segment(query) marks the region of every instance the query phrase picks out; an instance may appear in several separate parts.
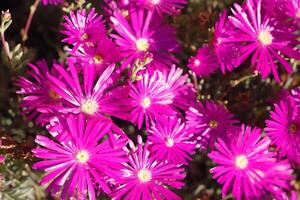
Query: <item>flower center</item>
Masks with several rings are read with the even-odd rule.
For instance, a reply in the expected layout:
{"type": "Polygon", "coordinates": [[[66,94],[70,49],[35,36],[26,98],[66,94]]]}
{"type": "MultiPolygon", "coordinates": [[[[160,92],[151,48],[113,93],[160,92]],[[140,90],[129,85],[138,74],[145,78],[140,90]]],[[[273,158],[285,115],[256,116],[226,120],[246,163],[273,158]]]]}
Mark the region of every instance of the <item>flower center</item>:
{"type": "Polygon", "coordinates": [[[139,169],[138,175],[137,175],[141,182],[147,182],[151,180],[152,178],[151,172],[149,170],[145,169],[141,169],[140,171],[139,169]]]}
{"type": "Polygon", "coordinates": [[[296,124],[293,124],[289,125],[288,129],[290,133],[296,133],[297,131],[297,125],[296,124]]]}
{"type": "Polygon", "coordinates": [[[209,123],[209,127],[213,129],[218,127],[218,122],[215,120],[211,120],[209,123]]]}
{"type": "Polygon", "coordinates": [[[141,38],[137,40],[136,43],[136,47],[138,51],[144,52],[148,50],[149,48],[149,43],[147,39],[141,38]]]}
{"type": "Polygon", "coordinates": [[[102,56],[101,56],[98,54],[96,54],[93,58],[94,62],[97,64],[101,64],[103,60],[102,56]]]}
{"type": "Polygon", "coordinates": [[[244,155],[240,155],[236,157],[235,162],[236,167],[240,168],[241,169],[245,169],[248,165],[248,160],[246,156],[244,155]]]}
{"type": "Polygon", "coordinates": [[[81,105],[81,108],[82,112],[86,113],[87,114],[91,115],[95,114],[98,110],[99,107],[97,102],[95,100],[91,99],[86,99],[88,100],[83,101],[81,105]]]}
{"type": "Polygon", "coordinates": [[[49,90],[49,94],[48,92],[49,97],[55,100],[56,99],[62,98],[61,97],[61,96],[57,94],[54,90],[49,90]]]}
{"type": "Polygon", "coordinates": [[[80,38],[82,41],[87,40],[89,37],[90,36],[86,33],[83,33],[80,38]]]}
{"type": "Polygon", "coordinates": [[[172,147],[174,144],[174,140],[171,138],[169,137],[167,138],[165,143],[167,147],[172,147]]]}
{"type": "Polygon", "coordinates": [[[148,97],[144,97],[141,102],[141,104],[143,108],[147,108],[150,107],[151,103],[151,99],[148,97]]]}
{"type": "Polygon", "coordinates": [[[151,0],[151,3],[155,5],[159,4],[160,2],[160,0],[151,0]]]}
{"type": "Polygon", "coordinates": [[[84,150],[80,150],[76,155],[76,160],[80,163],[85,163],[89,160],[89,156],[88,152],[84,150]]]}
{"type": "Polygon", "coordinates": [[[261,43],[261,44],[265,45],[269,45],[272,44],[273,38],[272,33],[271,35],[270,31],[266,30],[262,30],[264,31],[261,31],[258,37],[258,38],[261,43]]]}
{"type": "Polygon", "coordinates": [[[195,59],[194,62],[194,64],[197,68],[201,63],[199,59],[195,59]]]}

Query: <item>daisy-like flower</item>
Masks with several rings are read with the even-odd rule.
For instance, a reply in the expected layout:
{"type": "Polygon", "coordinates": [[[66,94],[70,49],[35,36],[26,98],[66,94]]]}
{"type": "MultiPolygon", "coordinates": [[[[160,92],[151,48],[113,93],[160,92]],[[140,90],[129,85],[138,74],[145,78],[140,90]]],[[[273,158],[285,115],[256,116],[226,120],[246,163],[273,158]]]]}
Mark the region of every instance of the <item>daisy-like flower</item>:
{"type": "Polygon", "coordinates": [[[178,62],[178,61],[171,53],[177,52],[179,44],[176,39],[175,30],[171,26],[163,24],[163,22],[161,18],[153,16],[153,12],[140,9],[130,9],[129,16],[127,20],[120,12],[115,12],[114,17],[111,17],[114,29],[118,34],[112,34],[111,36],[116,39],[116,43],[120,46],[122,54],[128,59],[123,63],[123,69],[124,68],[133,63],[138,59],[143,60],[148,53],[152,54],[153,58],[152,62],[148,64],[148,68],[157,69],[161,69],[171,65],[178,62]]]}
{"type": "Polygon", "coordinates": [[[299,28],[300,26],[300,0],[285,0],[283,4],[284,4],[284,8],[283,6],[285,12],[289,17],[293,19],[295,25],[296,24],[299,28]]]}
{"type": "Polygon", "coordinates": [[[299,145],[300,139],[300,108],[295,105],[295,102],[292,97],[291,97],[281,101],[279,103],[274,105],[274,110],[270,112],[270,119],[265,121],[267,126],[265,130],[267,134],[275,145],[276,145],[280,152],[282,156],[287,156],[291,160],[295,162],[300,162],[299,155],[300,157],[300,149],[299,145]]]}
{"type": "Polygon", "coordinates": [[[194,104],[196,97],[196,92],[194,88],[193,84],[189,83],[188,81],[189,79],[187,74],[183,74],[183,70],[180,68],[176,68],[176,66],[172,65],[170,69],[165,71],[163,71],[164,77],[166,83],[169,87],[169,89],[172,93],[174,95],[173,102],[172,106],[173,106],[182,110],[187,110],[190,106],[194,106],[194,104]]]}
{"type": "Polygon", "coordinates": [[[65,1],[63,0],[42,0],[42,4],[45,5],[56,5],[61,4],[65,1]]]}
{"type": "Polygon", "coordinates": [[[152,156],[157,159],[161,161],[166,161],[167,163],[180,164],[186,164],[191,160],[191,156],[195,153],[195,143],[190,142],[190,135],[185,124],[180,122],[182,121],[176,117],[161,117],[153,122],[149,132],[148,140],[150,144],[150,151],[152,156]]]}
{"type": "Polygon", "coordinates": [[[111,145],[108,139],[104,139],[107,132],[110,128],[110,121],[106,120],[99,120],[95,118],[90,118],[87,120],[84,115],[74,116],[71,115],[65,119],[67,125],[63,130],[68,133],[68,139],[62,143],[39,134],[36,138],[36,143],[42,146],[32,150],[35,156],[45,160],[37,162],[33,166],[34,169],[46,170],[47,174],[41,180],[42,185],[49,183],[47,190],[53,194],[61,191],[61,199],[68,199],[72,197],[76,199],[96,199],[95,190],[95,183],[98,183],[100,187],[104,192],[109,193],[110,189],[106,182],[106,176],[109,177],[122,167],[120,163],[128,161],[123,150],[126,140],[119,138],[113,147],[111,145]]]}
{"type": "Polygon", "coordinates": [[[79,10],[75,13],[71,11],[70,16],[64,16],[65,22],[62,24],[64,28],[65,29],[61,32],[66,36],[62,41],[64,42],[73,45],[73,51],[76,51],[79,47],[86,46],[93,46],[99,39],[106,35],[105,27],[102,20],[102,16],[100,16],[96,13],[94,8],[89,11],[84,10],[79,10]]]}
{"type": "Polygon", "coordinates": [[[209,171],[213,174],[213,178],[218,180],[219,183],[223,185],[222,192],[223,198],[227,194],[230,188],[232,188],[232,193],[235,198],[239,200],[244,199],[262,199],[264,183],[264,178],[266,175],[266,170],[272,168],[276,160],[274,157],[276,153],[269,152],[268,147],[271,141],[267,138],[261,138],[261,130],[256,128],[252,129],[249,127],[242,126],[237,139],[225,143],[220,137],[215,145],[216,149],[207,155],[218,165],[209,171]]]}
{"type": "Polygon", "coordinates": [[[272,72],[276,81],[280,82],[280,78],[277,69],[276,61],[282,64],[285,70],[290,73],[292,68],[288,62],[284,59],[283,55],[291,58],[300,59],[300,51],[294,48],[298,44],[297,39],[297,35],[290,31],[289,28],[282,25],[264,15],[261,11],[261,0],[254,1],[252,0],[247,0],[246,3],[245,8],[243,8],[237,4],[234,4],[234,8],[232,10],[234,16],[230,16],[229,18],[231,22],[236,28],[234,38],[230,38],[231,42],[238,43],[240,46],[240,57],[239,61],[240,63],[247,59],[251,54],[251,62],[254,69],[258,71],[264,80],[272,72]]]}
{"type": "Polygon", "coordinates": [[[185,0],[134,0],[135,3],[139,6],[141,6],[148,9],[152,9],[156,11],[157,13],[161,15],[163,13],[170,14],[168,15],[178,14],[183,7],[187,4],[187,1],[185,0]]]}
{"type": "Polygon", "coordinates": [[[51,89],[57,93],[65,102],[64,107],[58,110],[59,112],[66,113],[83,113],[90,116],[103,116],[107,114],[115,117],[124,119],[127,118],[126,109],[128,106],[128,93],[130,92],[125,89],[120,94],[120,87],[115,87],[114,89],[110,89],[113,81],[111,77],[114,67],[113,65],[109,66],[98,78],[94,65],[83,65],[83,72],[80,74],[72,60],[68,60],[69,69],[68,73],[61,65],[54,65],[55,68],[61,76],[61,80],[51,75],[48,76],[51,83],[51,89]]]}
{"type": "Polygon", "coordinates": [[[133,143],[129,143],[132,149],[129,156],[129,162],[124,164],[124,167],[121,171],[120,178],[116,180],[119,182],[120,186],[113,191],[111,195],[114,199],[132,199],[136,200],[149,199],[163,199],[176,200],[181,198],[167,188],[170,187],[177,189],[181,188],[184,185],[182,181],[185,176],[183,168],[177,165],[161,162],[154,159],[151,154],[148,148],[148,143],[143,144],[142,139],[139,135],[138,137],[138,147],[134,147],[133,143]]]}
{"type": "Polygon", "coordinates": [[[41,60],[36,62],[36,64],[30,64],[28,65],[30,69],[28,72],[30,78],[21,77],[16,81],[16,85],[21,88],[16,92],[24,96],[20,104],[24,109],[24,114],[27,114],[30,119],[36,118],[36,122],[42,124],[47,123],[61,104],[61,96],[54,91],[50,87],[50,83],[46,76],[47,74],[51,74],[55,75],[58,73],[54,70],[50,71],[47,64],[45,60],[41,60]]]}
{"type": "Polygon", "coordinates": [[[200,77],[207,77],[213,73],[220,67],[219,64],[218,59],[214,51],[214,49],[208,46],[204,46],[200,48],[199,48],[196,55],[190,58],[189,57],[189,62],[187,66],[197,75],[200,77]]]}
{"type": "Polygon", "coordinates": [[[162,114],[166,115],[170,115],[175,114],[170,105],[172,104],[174,96],[170,90],[169,91],[169,86],[165,83],[164,78],[162,73],[156,70],[152,76],[147,73],[144,74],[142,79],[134,83],[130,83],[131,89],[129,94],[131,98],[131,104],[132,108],[131,113],[131,121],[137,125],[139,129],[140,129],[145,121],[147,127],[149,127],[149,123],[162,114]]]}
{"type": "Polygon", "coordinates": [[[130,6],[132,6],[132,0],[103,0],[102,4],[101,6],[104,12],[105,16],[109,17],[112,16],[115,11],[121,12],[124,17],[128,16],[129,11],[128,11],[130,6]]]}
{"type": "Polygon", "coordinates": [[[116,45],[114,41],[107,37],[103,37],[100,39],[99,37],[99,42],[96,43],[92,46],[85,46],[81,48],[73,54],[73,56],[82,62],[86,62],[90,64],[95,65],[97,69],[100,73],[108,66],[112,64],[121,60],[121,57],[120,52],[116,45]]]}
{"type": "Polygon", "coordinates": [[[186,116],[187,124],[192,131],[194,135],[195,139],[199,140],[199,145],[196,145],[202,149],[211,148],[213,147],[216,140],[219,137],[226,141],[228,140],[229,136],[227,132],[232,129],[237,128],[234,126],[238,121],[233,119],[234,117],[225,107],[221,105],[217,105],[211,101],[207,101],[203,104],[199,102],[196,107],[192,107],[186,112],[186,116]]]}
{"type": "Polygon", "coordinates": [[[219,20],[215,23],[214,30],[214,38],[212,43],[213,43],[215,53],[218,59],[219,64],[223,73],[227,71],[231,71],[237,67],[238,67],[238,59],[240,55],[238,45],[230,42],[229,42],[231,37],[232,38],[234,33],[233,30],[232,25],[229,20],[228,22],[227,16],[227,12],[225,10],[224,12],[220,14],[220,16],[219,20]]]}

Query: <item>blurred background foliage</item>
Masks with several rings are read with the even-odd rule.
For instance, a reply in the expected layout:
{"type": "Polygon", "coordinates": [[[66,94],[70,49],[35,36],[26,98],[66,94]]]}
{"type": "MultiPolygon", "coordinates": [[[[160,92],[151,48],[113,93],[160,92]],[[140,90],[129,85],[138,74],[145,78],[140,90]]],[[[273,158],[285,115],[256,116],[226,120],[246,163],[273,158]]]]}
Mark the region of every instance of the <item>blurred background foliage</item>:
{"type": "MultiPolygon", "coordinates": [[[[37,133],[47,133],[44,129],[36,125],[21,114],[18,104],[21,98],[16,95],[16,89],[14,82],[18,75],[25,75],[27,62],[33,62],[44,57],[50,64],[53,59],[61,61],[65,60],[64,45],[59,42],[62,38],[60,34],[62,17],[67,12],[82,5],[84,0],[67,1],[63,6],[46,6],[38,5],[26,41],[22,41],[21,30],[25,25],[30,10],[30,6],[34,4],[34,0],[1,0],[0,7],[2,11],[10,10],[12,23],[5,33],[6,40],[9,45],[12,56],[13,63],[8,62],[2,50],[2,56],[0,62],[0,138],[2,142],[0,153],[5,156],[5,160],[0,166],[0,199],[6,200],[15,199],[30,200],[51,199],[38,184],[42,172],[32,171],[31,166],[34,161],[30,150],[35,147],[34,138],[37,133]]],[[[218,72],[208,78],[199,80],[199,99],[212,99],[219,103],[226,105],[231,112],[235,114],[238,119],[245,123],[263,128],[271,104],[277,96],[285,89],[293,88],[300,85],[300,74],[295,61],[294,64],[295,69],[293,74],[287,75],[283,70],[281,73],[282,83],[278,84],[272,79],[262,80],[249,69],[250,64],[246,63],[232,73],[224,75],[218,72]]],[[[214,24],[222,10],[229,8],[235,2],[241,3],[241,0],[190,0],[188,5],[179,16],[167,18],[176,28],[178,37],[183,47],[182,52],[177,56],[181,61],[180,66],[188,73],[186,65],[188,58],[196,53],[196,50],[204,44],[211,42],[214,24]]],[[[209,174],[209,170],[213,165],[204,153],[199,153],[194,156],[194,160],[187,167],[186,186],[178,192],[184,199],[196,199],[200,200],[220,199],[220,190],[209,174]]],[[[86,5],[95,7],[101,14],[101,0],[87,0],[86,5]]],[[[299,167],[294,171],[298,181],[292,182],[296,189],[300,191],[299,181],[300,177],[299,167]]],[[[124,127],[129,133],[135,131],[128,127],[124,127]]],[[[98,199],[107,199],[104,194],[98,199]]],[[[230,195],[226,199],[231,199],[230,195]]]]}

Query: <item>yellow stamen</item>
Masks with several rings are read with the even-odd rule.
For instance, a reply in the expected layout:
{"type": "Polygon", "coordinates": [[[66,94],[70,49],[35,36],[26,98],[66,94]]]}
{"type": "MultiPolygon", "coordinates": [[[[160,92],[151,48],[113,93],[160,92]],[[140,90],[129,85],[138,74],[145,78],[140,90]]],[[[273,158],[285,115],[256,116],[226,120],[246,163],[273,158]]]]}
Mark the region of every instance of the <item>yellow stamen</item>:
{"type": "Polygon", "coordinates": [[[241,169],[245,169],[248,165],[248,160],[246,156],[244,155],[240,155],[236,157],[235,162],[236,167],[240,168],[241,169]]]}
{"type": "Polygon", "coordinates": [[[93,59],[95,60],[93,61],[97,64],[101,64],[103,60],[102,56],[101,56],[98,54],[96,54],[93,59]]]}
{"type": "Polygon", "coordinates": [[[88,100],[83,101],[81,105],[81,108],[82,112],[83,112],[87,114],[91,115],[95,114],[98,110],[99,106],[97,102],[95,100],[91,99],[86,99],[88,100]]]}
{"type": "Polygon", "coordinates": [[[57,94],[54,90],[49,90],[49,94],[48,92],[50,98],[55,99],[53,100],[61,98],[61,96],[57,94]]]}
{"type": "Polygon", "coordinates": [[[79,151],[76,155],[76,160],[81,163],[86,163],[89,159],[89,155],[87,151],[83,150],[79,151]]]}
{"type": "Polygon", "coordinates": [[[209,123],[210,128],[212,128],[213,129],[218,127],[218,122],[215,120],[211,120],[209,123]]]}
{"type": "Polygon", "coordinates": [[[141,38],[137,40],[136,43],[136,47],[138,51],[145,52],[149,49],[149,43],[147,39],[141,38]]]}
{"type": "Polygon", "coordinates": [[[137,175],[141,182],[147,182],[151,180],[152,178],[151,172],[149,170],[145,169],[141,169],[138,173],[138,175],[137,175]]]}
{"type": "Polygon", "coordinates": [[[141,104],[143,108],[147,108],[150,107],[151,103],[151,99],[148,97],[144,97],[141,102],[141,104]]]}
{"type": "Polygon", "coordinates": [[[272,33],[271,35],[270,31],[266,30],[262,30],[264,31],[261,31],[258,37],[258,38],[261,43],[261,44],[265,45],[269,45],[272,44],[273,38],[272,33]]]}
{"type": "Polygon", "coordinates": [[[167,138],[165,143],[167,147],[172,147],[174,144],[174,140],[171,138],[169,137],[167,138]]]}

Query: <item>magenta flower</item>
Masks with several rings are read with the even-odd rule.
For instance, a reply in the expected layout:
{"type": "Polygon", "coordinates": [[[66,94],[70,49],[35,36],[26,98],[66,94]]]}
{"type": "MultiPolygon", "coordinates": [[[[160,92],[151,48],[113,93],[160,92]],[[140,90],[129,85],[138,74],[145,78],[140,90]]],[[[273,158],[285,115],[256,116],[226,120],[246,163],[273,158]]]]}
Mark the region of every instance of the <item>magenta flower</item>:
{"type": "Polygon", "coordinates": [[[267,126],[265,130],[267,134],[275,145],[276,145],[280,152],[281,156],[287,156],[291,160],[295,162],[300,162],[299,155],[300,157],[300,149],[299,145],[300,139],[300,111],[298,106],[297,108],[294,101],[291,97],[274,105],[274,110],[270,112],[270,119],[266,121],[267,126]]]}
{"type": "Polygon", "coordinates": [[[223,73],[225,73],[227,69],[229,71],[233,71],[239,65],[238,61],[239,55],[240,57],[239,51],[239,47],[237,44],[230,42],[230,41],[234,34],[233,26],[227,18],[227,13],[225,10],[224,12],[220,14],[220,18],[219,19],[215,24],[214,29],[215,29],[214,34],[213,44],[215,53],[218,59],[219,64],[223,73]]]}
{"type": "Polygon", "coordinates": [[[181,123],[181,120],[175,117],[161,117],[154,121],[150,129],[148,130],[149,134],[148,139],[150,146],[150,151],[152,156],[158,160],[162,161],[166,161],[167,163],[180,164],[186,164],[191,160],[191,156],[195,153],[195,143],[190,141],[190,133],[185,123],[181,123]]]}
{"type": "Polygon", "coordinates": [[[254,4],[253,0],[247,0],[244,9],[236,3],[232,11],[234,15],[229,17],[231,22],[237,29],[233,39],[231,37],[231,42],[239,43],[240,47],[240,62],[242,62],[251,56],[251,62],[254,69],[261,73],[262,78],[265,79],[272,72],[277,82],[281,82],[278,74],[276,61],[282,64],[285,70],[290,73],[292,68],[288,62],[284,59],[283,55],[284,55],[290,58],[300,59],[299,50],[294,48],[298,44],[297,39],[297,35],[290,31],[289,28],[278,24],[272,19],[262,15],[261,10],[261,0],[257,0],[254,4]]]}
{"type": "Polygon", "coordinates": [[[212,74],[220,67],[219,64],[218,59],[214,51],[214,49],[208,46],[204,46],[200,48],[199,48],[196,55],[192,57],[189,58],[189,64],[187,65],[194,73],[200,77],[207,77],[212,74]]]}
{"type": "Polygon", "coordinates": [[[196,145],[202,149],[211,148],[213,147],[216,140],[219,137],[226,141],[229,139],[228,131],[232,133],[231,129],[236,129],[235,125],[238,121],[233,119],[234,116],[227,110],[224,106],[218,105],[211,101],[207,101],[203,104],[199,102],[196,107],[192,107],[186,112],[186,116],[187,124],[192,131],[196,140],[198,140],[200,145],[196,145]]]}
{"type": "Polygon", "coordinates": [[[161,18],[153,16],[152,12],[141,9],[131,9],[129,13],[128,21],[120,12],[115,12],[115,15],[111,19],[114,29],[118,33],[110,35],[117,40],[115,41],[120,47],[123,54],[127,59],[123,64],[123,68],[127,67],[138,59],[143,60],[149,53],[153,55],[153,60],[148,66],[149,68],[156,69],[161,69],[165,68],[170,65],[179,62],[171,53],[177,52],[179,46],[175,35],[175,30],[171,26],[163,24],[163,22],[161,18]]]}
{"type": "Polygon", "coordinates": [[[162,13],[165,13],[170,15],[177,14],[178,14],[183,7],[187,4],[187,1],[185,0],[134,0],[138,6],[141,6],[147,9],[151,9],[155,10],[158,14],[162,15],[162,13]]]}
{"type": "Polygon", "coordinates": [[[128,11],[130,6],[133,4],[131,0],[103,0],[101,7],[103,9],[105,16],[109,17],[113,15],[113,13],[117,11],[121,13],[122,13],[123,16],[128,16],[129,11],[128,11]]]}
{"type": "Polygon", "coordinates": [[[42,0],[42,4],[45,5],[56,5],[61,4],[65,1],[63,0],[42,0]]]}
{"type": "Polygon", "coordinates": [[[116,45],[114,41],[107,37],[105,37],[99,38],[102,36],[98,36],[100,41],[91,46],[85,46],[81,48],[77,51],[72,53],[73,56],[80,62],[85,62],[96,66],[97,69],[101,74],[105,68],[112,64],[121,60],[121,57],[120,52],[116,45]]]}
{"type": "Polygon", "coordinates": [[[183,75],[183,70],[180,68],[175,68],[177,67],[173,64],[169,70],[163,71],[164,77],[166,83],[169,87],[169,89],[172,93],[174,95],[172,107],[178,108],[182,110],[188,110],[189,106],[194,106],[196,97],[196,92],[193,85],[187,81],[189,80],[187,74],[183,75]]]}
{"type": "Polygon", "coordinates": [[[207,155],[218,165],[209,171],[213,174],[213,178],[218,180],[219,183],[223,185],[222,192],[223,198],[227,194],[229,189],[232,188],[232,193],[235,198],[239,200],[244,199],[262,199],[264,183],[265,183],[264,178],[266,175],[266,170],[272,168],[276,160],[274,157],[276,153],[269,152],[268,147],[271,141],[267,138],[261,138],[261,130],[256,128],[252,129],[249,127],[242,127],[236,140],[234,140],[225,143],[220,137],[215,145],[216,149],[207,155]]]}
{"type": "Polygon", "coordinates": [[[56,108],[57,109],[61,107],[61,96],[54,91],[50,87],[50,83],[46,76],[47,74],[51,74],[56,75],[58,71],[52,70],[51,73],[45,60],[41,60],[36,62],[36,64],[29,64],[30,71],[28,73],[30,78],[21,77],[16,81],[16,85],[21,88],[16,92],[24,96],[21,102],[21,106],[24,110],[24,114],[27,114],[29,119],[36,118],[36,122],[42,124],[47,123],[53,116],[56,112],[56,108]]]}
{"type": "Polygon", "coordinates": [[[41,180],[42,185],[49,183],[47,190],[53,194],[61,191],[61,199],[68,199],[72,197],[76,199],[88,199],[95,200],[95,183],[98,183],[100,187],[104,192],[109,193],[110,189],[107,184],[106,177],[109,177],[122,167],[120,163],[128,161],[125,153],[122,149],[127,141],[119,138],[113,147],[105,136],[111,125],[110,121],[106,120],[99,120],[95,118],[90,118],[87,120],[83,115],[75,116],[71,115],[65,119],[67,125],[63,131],[68,133],[68,139],[63,142],[58,142],[41,135],[37,135],[35,142],[42,146],[32,150],[35,156],[45,160],[37,162],[33,166],[34,169],[46,170],[47,174],[41,180]]]}
{"type": "Polygon", "coordinates": [[[172,104],[174,96],[170,90],[169,91],[169,86],[165,83],[164,78],[162,73],[156,70],[152,76],[147,73],[144,74],[142,79],[136,82],[135,84],[131,83],[130,84],[131,89],[129,94],[131,98],[131,102],[132,108],[130,115],[131,115],[131,122],[137,125],[140,130],[144,121],[149,128],[149,123],[157,117],[163,115],[161,114],[168,115],[173,115],[174,113],[170,105],[172,104]]]}
{"type": "Polygon", "coordinates": [[[68,73],[62,66],[56,65],[53,67],[60,73],[62,80],[59,79],[49,74],[49,79],[51,82],[51,89],[61,96],[64,101],[64,107],[59,109],[59,112],[66,113],[83,113],[90,116],[100,116],[109,115],[124,119],[127,119],[128,101],[128,93],[126,88],[120,87],[110,88],[113,82],[111,78],[112,73],[114,70],[114,66],[110,66],[98,77],[94,65],[83,65],[83,72],[81,73],[77,70],[73,61],[69,60],[68,59],[69,69],[68,73]],[[80,81],[82,78],[82,84],[80,81]]]}
{"type": "Polygon", "coordinates": [[[169,190],[169,187],[174,187],[172,188],[179,189],[184,185],[182,181],[185,176],[183,168],[173,164],[169,164],[155,160],[152,156],[148,148],[148,143],[142,144],[142,138],[138,135],[138,147],[134,147],[134,145],[130,143],[132,149],[129,156],[129,162],[125,163],[118,180],[120,186],[113,191],[111,195],[113,199],[132,199],[136,200],[149,199],[163,199],[174,200],[181,199],[175,193],[169,190]]]}
{"type": "Polygon", "coordinates": [[[84,8],[83,10],[79,10],[75,13],[71,12],[69,16],[64,16],[65,22],[62,24],[65,30],[61,32],[66,36],[62,41],[69,44],[73,45],[73,52],[77,50],[79,47],[86,46],[93,46],[99,39],[106,35],[105,27],[102,20],[102,16],[100,16],[96,13],[94,8],[87,12],[84,8]]]}
{"type": "Polygon", "coordinates": [[[294,25],[295,23],[298,27],[299,29],[300,25],[300,0],[285,0],[283,4],[284,4],[283,8],[285,12],[289,17],[293,19],[294,25]]]}

